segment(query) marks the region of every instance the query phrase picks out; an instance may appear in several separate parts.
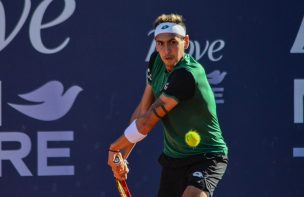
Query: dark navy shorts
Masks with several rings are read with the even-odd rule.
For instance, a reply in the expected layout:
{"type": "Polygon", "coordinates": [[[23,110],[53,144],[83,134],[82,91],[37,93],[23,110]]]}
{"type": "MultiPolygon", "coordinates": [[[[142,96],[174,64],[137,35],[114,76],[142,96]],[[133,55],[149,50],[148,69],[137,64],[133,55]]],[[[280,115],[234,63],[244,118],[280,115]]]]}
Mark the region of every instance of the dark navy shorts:
{"type": "Polygon", "coordinates": [[[160,188],[158,193],[158,197],[181,197],[183,193],[187,186],[193,186],[205,192],[209,196],[207,197],[212,197],[214,191],[218,183],[222,178],[226,170],[228,162],[227,156],[220,155],[208,153],[204,154],[196,155],[186,158],[172,158],[167,156],[163,154],[160,156],[159,161],[163,168],[162,169],[160,184],[160,188]]]}

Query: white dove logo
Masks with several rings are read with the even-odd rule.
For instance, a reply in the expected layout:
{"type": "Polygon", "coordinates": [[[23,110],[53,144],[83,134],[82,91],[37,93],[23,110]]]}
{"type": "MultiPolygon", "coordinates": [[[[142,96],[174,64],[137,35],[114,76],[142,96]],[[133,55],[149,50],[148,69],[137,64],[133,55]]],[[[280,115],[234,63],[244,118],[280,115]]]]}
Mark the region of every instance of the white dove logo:
{"type": "Polygon", "coordinates": [[[222,82],[227,73],[226,72],[222,72],[222,73],[218,70],[216,70],[212,72],[207,75],[209,83],[213,85],[216,85],[222,82]]]}
{"type": "Polygon", "coordinates": [[[64,94],[64,88],[61,82],[57,81],[50,81],[37,89],[31,92],[19,95],[18,96],[28,101],[34,102],[36,104],[26,105],[7,103],[12,107],[18,111],[32,118],[44,121],[53,121],[59,119],[68,113],[74,103],[77,96],[83,89],[78,86],[71,86],[64,94]]]}

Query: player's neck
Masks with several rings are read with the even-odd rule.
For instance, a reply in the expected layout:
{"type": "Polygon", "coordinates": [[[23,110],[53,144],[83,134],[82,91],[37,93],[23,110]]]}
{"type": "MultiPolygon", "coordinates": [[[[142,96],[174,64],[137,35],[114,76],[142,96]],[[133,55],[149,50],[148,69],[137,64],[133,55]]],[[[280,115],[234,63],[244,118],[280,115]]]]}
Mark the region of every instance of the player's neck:
{"type": "Polygon", "coordinates": [[[173,68],[174,70],[175,65],[168,65],[170,66],[166,65],[166,68],[167,72],[172,72],[173,68]]]}
{"type": "Polygon", "coordinates": [[[172,65],[165,65],[167,73],[168,72],[172,72],[174,68],[175,67],[183,60],[184,56],[183,54],[183,56],[176,64],[172,65]]]}

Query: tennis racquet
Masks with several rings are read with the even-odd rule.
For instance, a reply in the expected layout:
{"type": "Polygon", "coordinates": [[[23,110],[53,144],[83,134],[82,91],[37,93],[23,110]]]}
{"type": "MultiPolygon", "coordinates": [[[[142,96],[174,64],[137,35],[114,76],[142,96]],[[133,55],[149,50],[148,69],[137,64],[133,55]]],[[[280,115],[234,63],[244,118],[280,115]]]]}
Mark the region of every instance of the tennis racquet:
{"type": "Polygon", "coordinates": [[[116,181],[116,185],[118,190],[120,194],[120,197],[131,197],[131,194],[128,188],[127,184],[125,180],[121,181],[120,182],[117,178],[115,181],[116,181]]]}
{"type": "MultiPolygon", "coordinates": [[[[119,192],[121,197],[131,197],[131,194],[129,190],[127,185],[126,180],[123,180],[121,181],[117,179],[115,179],[117,188],[119,192]]],[[[114,163],[117,165],[120,165],[122,161],[123,163],[124,161],[123,162],[117,154],[114,159],[114,163]]]]}

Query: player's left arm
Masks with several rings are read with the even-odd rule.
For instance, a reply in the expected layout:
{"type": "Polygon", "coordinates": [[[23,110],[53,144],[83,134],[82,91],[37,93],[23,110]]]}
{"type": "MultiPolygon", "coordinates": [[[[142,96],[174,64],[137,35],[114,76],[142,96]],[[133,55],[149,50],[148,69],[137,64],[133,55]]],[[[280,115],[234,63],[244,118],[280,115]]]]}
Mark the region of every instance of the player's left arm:
{"type": "MultiPolygon", "coordinates": [[[[138,131],[138,135],[142,135],[142,137],[145,137],[152,129],[158,122],[161,118],[165,116],[170,111],[178,104],[178,101],[175,99],[165,95],[161,95],[150,107],[148,111],[134,121],[126,130],[124,134],[120,137],[113,143],[111,144],[110,149],[112,150],[119,151],[132,144],[137,143],[132,140],[131,138],[131,141],[126,136],[126,132],[130,129],[134,129],[138,131]],[[133,128],[129,127],[133,124],[133,128]]],[[[128,132],[127,135],[128,137],[128,132]]]]}
{"type": "Polygon", "coordinates": [[[164,88],[163,92],[159,98],[155,100],[148,110],[131,123],[122,136],[118,139],[112,144],[111,143],[110,149],[119,151],[125,147],[130,146],[130,143],[136,143],[144,139],[147,135],[157,123],[160,119],[167,115],[180,101],[183,101],[193,97],[195,90],[195,81],[193,76],[190,72],[185,69],[180,69],[173,72],[168,80],[167,87],[168,88],[164,88]]]}
{"type": "Polygon", "coordinates": [[[154,127],[158,122],[159,120],[165,116],[178,104],[177,100],[166,95],[162,94],[151,106],[147,112],[137,119],[136,124],[138,129],[142,134],[147,135],[154,127]]]}
{"type": "Polygon", "coordinates": [[[193,97],[195,90],[195,82],[194,78],[190,72],[185,69],[178,69],[170,76],[167,82],[166,86],[163,90],[163,92],[159,98],[153,103],[147,112],[142,116],[137,119],[136,124],[138,129],[142,134],[147,135],[157,123],[161,119],[169,113],[173,108],[179,104],[177,103],[184,101],[193,97]]]}
{"type": "Polygon", "coordinates": [[[174,99],[164,95],[163,95],[153,103],[147,112],[132,122],[129,127],[125,130],[124,134],[119,137],[115,142],[111,144],[109,152],[108,161],[108,165],[110,165],[116,178],[123,180],[127,178],[127,174],[129,170],[126,164],[124,167],[118,169],[115,163],[113,162],[116,155],[121,153],[119,151],[124,151],[130,147],[133,148],[135,144],[143,139],[152,129],[162,117],[163,117],[179,103],[174,99]]]}
{"type": "MultiPolygon", "coordinates": [[[[153,128],[157,124],[159,120],[165,116],[173,109],[177,106],[180,101],[183,101],[193,97],[195,88],[195,82],[193,77],[191,73],[183,69],[179,69],[178,71],[174,71],[171,76],[168,80],[168,84],[167,88],[163,91],[162,95],[157,99],[153,103],[146,112],[141,115],[135,120],[125,129],[124,134],[119,137],[115,142],[111,144],[110,149],[111,150],[119,152],[120,151],[127,147],[130,147],[134,144],[144,139],[147,135],[153,128]]],[[[113,159],[112,154],[110,154],[108,159],[108,163],[111,167],[113,159]]]]}

